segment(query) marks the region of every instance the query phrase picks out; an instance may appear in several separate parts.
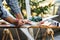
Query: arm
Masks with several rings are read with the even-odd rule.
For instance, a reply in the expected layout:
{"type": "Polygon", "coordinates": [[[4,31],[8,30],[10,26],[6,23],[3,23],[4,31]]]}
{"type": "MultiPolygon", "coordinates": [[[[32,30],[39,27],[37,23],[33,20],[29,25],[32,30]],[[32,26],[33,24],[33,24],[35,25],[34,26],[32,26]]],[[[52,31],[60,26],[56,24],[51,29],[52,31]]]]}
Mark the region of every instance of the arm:
{"type": "Polygon", "coordinates": [[[21,13],[20,8],[18,4],[18,0],[6,0],[7,4],[9,5],[11,9],[14,13],[16,17],[16,18],[21,19],[23,19],[23,17],[21,13]]]}
{"type": "Polygon", "coordinates": [[[17,19],[13,19],[13,18],[9,16],[5,18],[3,18],[3,19],[8,22],[14,24],[16,24],[17,26],[18,22],[18,21],[15,20],[17,19]]]}
{"type": "Polygon", "coordinates": [[[17,23],[16,19],[14,19],[7,14],[6,10],[2,7],[0,7],[0,17],[5,20],[9,22],[10,23],[16,24],[17,23]]]}
{"type": "Polygon", "coordinates": [[[14,24],[18,26],[23,25],[23,23],[21,19],[19,20],[18,20],[14,18],[7,14],[9,13],[2,7],[0,7],[0,17],[6,21],[10,23],[14,24]]]}
{"type": "Polygon", "coordinates": [[[18,4],[18,0],[6,0],[7,4],[9,5],[11,9],[14,13],[15,14],[17,19],[23,19],[23,21],[24,23],[28,23],[29,21],[28,20],[24,20],[24,19],[21,13],[20,8],[18,4]]]}

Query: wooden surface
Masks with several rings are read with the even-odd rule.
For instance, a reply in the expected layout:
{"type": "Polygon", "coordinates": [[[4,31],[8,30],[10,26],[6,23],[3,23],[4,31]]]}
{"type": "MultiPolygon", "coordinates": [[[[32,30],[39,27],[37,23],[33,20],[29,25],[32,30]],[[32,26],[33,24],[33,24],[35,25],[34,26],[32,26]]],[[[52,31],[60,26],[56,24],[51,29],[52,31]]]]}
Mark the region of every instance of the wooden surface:
{"type": "Polygon", "coordinates": [[[48,25],[41,25],[43,24],[39,25],[30,25],[26,24],[22,26],[18,27],[14,27],[16,26],[12,24],[8,24],[4,25],[5,24],[1,25],[0,24],[0,28],[60,28],[59,26],[50,25],[46,26],[48,25]]]}

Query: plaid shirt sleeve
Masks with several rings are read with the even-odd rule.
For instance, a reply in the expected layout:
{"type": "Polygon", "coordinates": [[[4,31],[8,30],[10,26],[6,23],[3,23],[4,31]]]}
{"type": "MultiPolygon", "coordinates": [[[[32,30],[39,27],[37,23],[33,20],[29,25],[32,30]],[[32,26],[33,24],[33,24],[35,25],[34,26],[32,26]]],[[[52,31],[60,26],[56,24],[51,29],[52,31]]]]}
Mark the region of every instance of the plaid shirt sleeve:
{"type": "Polygon", "coordinates": [[[7,4],[9,5],[11,9],[15,14],[20,13],[21,13],[20,8],[18,4],[18,0],[6,0],[7,4]]]}

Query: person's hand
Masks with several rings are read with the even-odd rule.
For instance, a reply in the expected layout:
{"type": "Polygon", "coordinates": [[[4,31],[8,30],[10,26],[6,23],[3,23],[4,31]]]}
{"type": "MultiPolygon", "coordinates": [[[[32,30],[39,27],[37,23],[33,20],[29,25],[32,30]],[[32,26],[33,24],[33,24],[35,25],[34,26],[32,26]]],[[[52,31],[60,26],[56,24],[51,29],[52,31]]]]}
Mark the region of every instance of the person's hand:
{"type": "Polygon", "coordinates": [[[40,21],[39,24],[44,24],[44,21],[40,21]]]}
{"type": "Polygon", "coordinates": [[[18,19],[17,27],[18,26],[19,27],[25,24],[31,24],[31,21],[26,19],[18,19]]]}
{"type": "Polygon", "coordinates": [[[26,19],[25,19],[22,21],[26,24],[31,24],[31,21],[26,19]]]}
{"type": "Polygon", "coordinates": [[[18,26],[21,26],[25,24],[26,23],[22,21],[24,20],[20,19],[18,21],[18,26]]]}

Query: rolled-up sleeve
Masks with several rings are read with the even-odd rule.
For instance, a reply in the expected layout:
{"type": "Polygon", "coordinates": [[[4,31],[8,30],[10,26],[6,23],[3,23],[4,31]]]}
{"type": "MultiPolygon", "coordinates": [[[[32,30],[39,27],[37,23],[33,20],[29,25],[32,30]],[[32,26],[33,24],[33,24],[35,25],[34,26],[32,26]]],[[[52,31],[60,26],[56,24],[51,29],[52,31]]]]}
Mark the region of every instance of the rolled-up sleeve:
{"type": "Polygon", "coordinates": [[[7,4],[9,5],[11,9],[15,14],[20,13],[21,13],[20,8],[18,4],[18,0],[6,0],[7,4]]]}
{"type": "Polygon", "coordinates": [[[0,7],[0,17],[3,18],[3,19],[8,17],[9,16],[6,11],[3,7],[0,7]]]}

